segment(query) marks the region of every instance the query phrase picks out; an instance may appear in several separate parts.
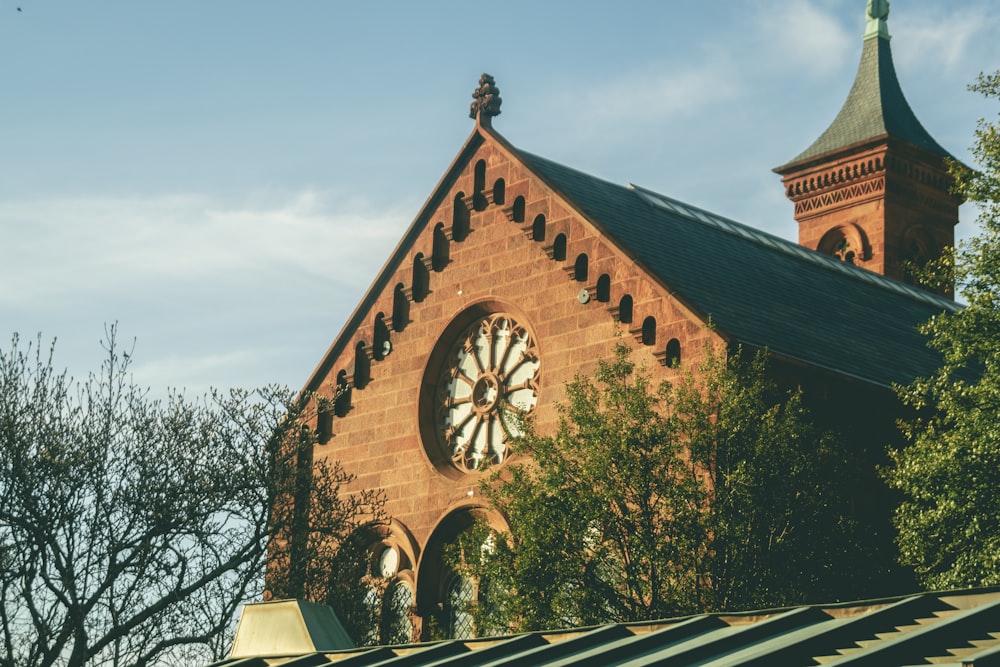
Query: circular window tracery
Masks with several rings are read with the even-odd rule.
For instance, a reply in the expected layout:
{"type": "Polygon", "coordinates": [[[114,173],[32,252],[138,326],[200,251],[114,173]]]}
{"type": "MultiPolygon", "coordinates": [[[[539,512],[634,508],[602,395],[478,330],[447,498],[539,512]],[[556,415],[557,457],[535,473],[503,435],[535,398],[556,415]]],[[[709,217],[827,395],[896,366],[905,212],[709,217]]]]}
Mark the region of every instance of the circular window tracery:
{"type": "Polygon", "coordinates": [[[528,414],[537,402],[539,361],[534,339],[528,330],[508,313],[494,313],[478,317],[452,341],[442,340],[447,349],[434,378],[434,396],[431,408],[436,452],[432,452],[432,460],[449,463],[460,472],[471,472],[506,461],[509,451],[509,441],[519,435],[516,414],[528,414]]]}

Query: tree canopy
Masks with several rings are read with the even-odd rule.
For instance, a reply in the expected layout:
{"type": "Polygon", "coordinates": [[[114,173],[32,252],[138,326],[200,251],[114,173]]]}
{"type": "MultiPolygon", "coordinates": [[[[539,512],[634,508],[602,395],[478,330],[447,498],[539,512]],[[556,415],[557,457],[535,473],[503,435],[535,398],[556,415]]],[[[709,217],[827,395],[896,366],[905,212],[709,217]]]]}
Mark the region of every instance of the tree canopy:
{"type": "Polygon", "coordinates": [[[39,343],[25,345],[15,336],[9,349],[0,351],[0,666],[204,664],[227,651],[236,611],[243,602],[261,598],[268,545],[278,553],[284,544],[276,538],[293,518],[272,509],[293,483],[324,490],[325,511],[308,516],[307,530],[323,534],[327,544],[345,537],[378,509],[378,494],[340,494],[350,477],[334,465],[302,473],[300,451],[286,444],[298,439],[297,411],[301,404],[285,389],[237,390],[190,399],[176,392],[158,401],[132,382],[130,351],[122,349],[112,328],[106,341],[106,360],[101,370],[78,382],[54,368],[52,352],[39,343]]]}
{"type": "Polygon", "coordinates": [[[654,386],[645,370],[637,369],[626,346],[618,345],[612,360],[600,361],[594,378],[579,375],[567,385],[556,433],[543,436],[529,420],[514,447],[524,457],[493,475],[482,491],[509,521],[510,534],[491,533],[484,524],[460,537],[448,554],[451,565],[479,582],[479,603],[475,610],[480,633],[506,629],[527,630],[616,621],[637,621],[712,610],[755,608],[828,599],[857,592],[848,585],[857,565],[846,493],[839,488],[849,463],[836,438],[813,427],[797,392],[784,393],[766,379],[763,354],[744,361],[738,352],[727,358],[709,350],[696,372],[677,371],[677,382],[654,386]]]}
{"type": "MultiPolygon", "coordinates": [[[[905,401],[918,410],[918,417],[903,425],[910,444],[894,453],[894,466],[886,472],[889,484],[903,493],[904,499],[895,514],[901,562],[914,568],[924,586],[937,589],[1000,584],[1000,496],[995,492],[1000,484],[1000,269],[1000,123],[980,119],[972,151],[981,171],[954,162],[950,167],[955,180],[955,192],[979,207],[978,232],[937,263],[938,275],[957,284],[966,308],[934,317],[923,328],[933,348],[941,352],[942,364],[936,373],[898,390],[905,401]]],[[[970,88],[990,98],[1000,99],[1000,71],[981,76],[970,88]]]]}

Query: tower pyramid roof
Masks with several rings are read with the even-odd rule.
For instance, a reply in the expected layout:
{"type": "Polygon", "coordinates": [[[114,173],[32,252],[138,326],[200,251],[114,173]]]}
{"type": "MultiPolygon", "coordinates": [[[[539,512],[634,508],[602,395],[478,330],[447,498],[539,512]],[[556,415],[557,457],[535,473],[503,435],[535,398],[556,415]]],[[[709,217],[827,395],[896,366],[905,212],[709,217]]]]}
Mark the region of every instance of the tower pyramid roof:
{"type": "Polygon", "coordinates": [[[844,149],[891,136],[943,157],[953,157],[935,141],[915,116],[903,94],[894,67],[886,21],[888,14],[888,2],[884,0],[868,0],[868,23],[860,62],[854,82],[846,101],[830,126],[805,150],[788,163],[774,170],[781,174],[792,167],[844,149]]]}

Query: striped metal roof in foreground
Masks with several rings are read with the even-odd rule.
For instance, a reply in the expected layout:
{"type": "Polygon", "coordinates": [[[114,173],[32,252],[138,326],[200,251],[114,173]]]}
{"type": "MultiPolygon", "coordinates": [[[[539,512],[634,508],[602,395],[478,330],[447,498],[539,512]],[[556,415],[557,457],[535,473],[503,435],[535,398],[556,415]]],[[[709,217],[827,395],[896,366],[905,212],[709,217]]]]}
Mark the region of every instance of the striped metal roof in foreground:
{"type": "Polygon", "coordinates": [[[262,667],[276,664],[285,667],[358,666],[457,667],[514,665],[583,666],[697,665],[705,667],[831,665],[867,666],[902,666],[932,664],[968,667],[1000,666],[1000,587],[926,594],[863,602],[810,606],[732,614],[712,614],[639,624],[617,624],[555,632],[537,632],[490,639],[436,642],[414,645],[364,648],[294,655],[249,657],[218,662],[213,667],[262,667]]]}

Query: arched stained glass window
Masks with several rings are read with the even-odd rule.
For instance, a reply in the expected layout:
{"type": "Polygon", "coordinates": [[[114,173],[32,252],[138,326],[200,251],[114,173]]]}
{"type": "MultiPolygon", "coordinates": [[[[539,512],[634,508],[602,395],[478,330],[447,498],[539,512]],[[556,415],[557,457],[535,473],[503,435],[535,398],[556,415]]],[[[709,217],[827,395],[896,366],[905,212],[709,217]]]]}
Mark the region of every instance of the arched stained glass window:
{"type": "Polygon", "coordinates": [[[475,593],[474,584],[470,578],[456,575],[449,584],[448,595],[449,625],[449,636],[454,639],[470,639],[475,637],[472,608],[475,593]]]}
{"type": "Polygon", "coordinates": [[[411,643],[413,639],[413,628],[410,613],[414,600],[413,591],[409,584],[404,581],[398,581],[391,586],[387,592],[384,610],[382,643],[394,645],[411,643]]]}
{"type": "Polygon", "coordinates": [[[365,612],[369,621],[365,627],[364,633],[360,639],[359,644],[363,646],[373,646],[378,644],[378,626],[374,619],[377,619],[380,602],[378,591],[372,587],[367,587],[362,594],[362,599],[365,612]]]}

